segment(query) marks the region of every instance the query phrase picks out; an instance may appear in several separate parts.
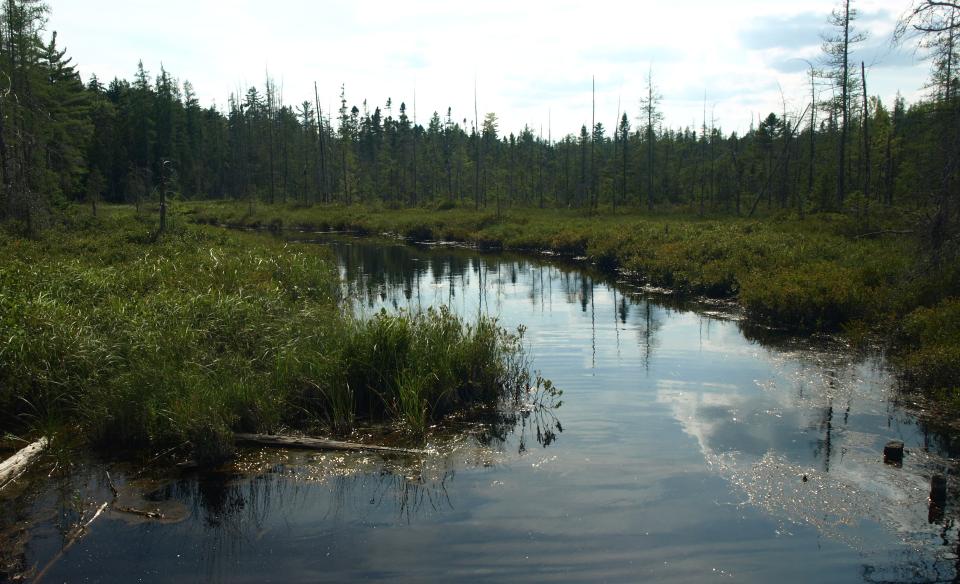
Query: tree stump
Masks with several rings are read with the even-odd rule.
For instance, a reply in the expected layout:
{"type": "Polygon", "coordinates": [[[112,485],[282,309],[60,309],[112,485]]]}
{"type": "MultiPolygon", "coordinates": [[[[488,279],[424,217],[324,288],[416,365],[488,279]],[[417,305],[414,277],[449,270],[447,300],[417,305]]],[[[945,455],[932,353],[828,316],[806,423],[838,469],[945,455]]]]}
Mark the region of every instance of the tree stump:
{"type": "Polygon", "coordinates": [[[901,465],[903,461],[904,449],[904,443],[899,440],[891,440],[885,445],[883,453],[884,457],[885,464],[901,465]]]}

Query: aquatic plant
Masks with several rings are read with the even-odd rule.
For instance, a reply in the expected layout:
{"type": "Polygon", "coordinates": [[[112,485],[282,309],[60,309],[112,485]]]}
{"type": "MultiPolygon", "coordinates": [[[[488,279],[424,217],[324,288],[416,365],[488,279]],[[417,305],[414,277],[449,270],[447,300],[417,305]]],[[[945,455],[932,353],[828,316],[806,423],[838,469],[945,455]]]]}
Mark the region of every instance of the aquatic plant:
{"type": "Polygon", "coordinates": [[[425,208],[389,209],[373,206],[326,206],[262,205],[251,210],[234,202],[191,202],[186,205],[192,221],[257,227],[277,222],[288,227],[354,229],[362,232],[402,234],[471,243],[482,249],[546,250],[585,258],[606,270],[619,270],[635,281],[684,294],[736,299],[755,322],[797,332],[846,332],[854,341],[867,338],[900,339],[891,345],[902,353],[913,383],[925,388],[957,388],[956,363],[956,331],[948,342],[919,323],[937,321],[940,311],[950,312],[951,299],[960,296],[960,270],[948,265],[930,266],[922,262],[921,241],[903,226],[904,217],[895,210],[875,210],[869,232],[851,215],[820,213],[814,221],[773,214],[760,220],[725,216],[695,218],[665,210],[655,214],[626,210],[614,215],[600,213],[587,217],[577,210],[516,208],[497,215],[460,207],[443,210],[425,208]]]}
{"type": "Polygon", "coordinates": [[[416,434],[449,413],[481,402],[490,403],[524,379],[525,371],[516,366],[522,348],[517,338],[487,318],[470,325],[446,310],[357,318],[340,295],[339,278],[327,253],[317,247],[289,245],[255,234],[233,234],[178,222],[154,243],[149,236],[153,224],[124,210],[104,208],[97,219],[66,218],[62,228],[39,240],[26,240],[7,234],[0,237],[0,364],[0,432],[25,433],[37,428],[83,435],[90,443],[113,450],[179,447],[203,461],[215,461],[231,453],[233,431],[270,432],[285,429],[348,433],[358,420],[401,424],[416,434]]]}

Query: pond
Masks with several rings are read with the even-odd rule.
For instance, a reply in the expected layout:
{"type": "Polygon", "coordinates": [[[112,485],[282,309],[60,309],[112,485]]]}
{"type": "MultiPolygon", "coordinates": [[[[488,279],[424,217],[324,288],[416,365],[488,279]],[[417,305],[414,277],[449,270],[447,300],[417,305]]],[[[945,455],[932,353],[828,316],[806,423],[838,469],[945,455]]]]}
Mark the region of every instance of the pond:
{"type": "Polygon", "coordinates": [[[474,427],[433,435],[426,457],[386,458],[366,453],[317,453],[244,450],[234,464],[213,472],[184,471],[176,477],[155,476],[99,461],[76,465],[77,471],[4,508],[5,541],[17,541],[17,556],[46,581],[206,581],[229,582],[387,580],[391,581],[895,582],[960,581],[957,522],[957,440],[925,423],[910,407],[881,354],[852,350],[832,339],[787,336],[749,324],[731,304],[682,303],[661,292],[641,289],[562,261],[331,235],[298,235],[332,249],[359,314],[446,306],[463,316],[496,315],[505,327],[523,326],[533,366],[564,391],[560,408],[530,408],[506,427],[474,427]],[[74,540],[68,526],[89,519],[92,503],[111,499],[107,468],[132,508],[162,510],[161,520],[110,510],[74,540]],[[883,446],[892,438],[904,441],[907,451],[901,466],[883,463],[883,446]],[[947,478],[946,497],[930,490],[939,477],[947,478]]]}

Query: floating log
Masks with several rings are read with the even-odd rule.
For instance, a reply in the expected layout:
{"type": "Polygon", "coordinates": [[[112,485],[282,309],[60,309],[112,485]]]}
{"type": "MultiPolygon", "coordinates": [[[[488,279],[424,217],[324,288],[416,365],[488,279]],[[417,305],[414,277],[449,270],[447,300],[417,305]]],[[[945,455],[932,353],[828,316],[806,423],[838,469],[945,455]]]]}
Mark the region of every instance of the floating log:
{"type": "Polygon", "coordinates": [[[368,451],[394,454],[415,455],[422,455],[426,452],[421,450],[355,443],[316,438],[291,436],[237,433],[235,437],[236,443],[251,444],[284,448],[315,450],[368,451]]]}
{"type": "Polygon", "coordinates": [[[44,437],[27,446],[0,464],[0,489],[2,489],[22,475],[26,470],[29,465],[42,451],[48,444],[48,440],[44,437]]]}
{"type": "Polygon", "coordinates": [[[883,453],[885,463],[897,465],[902,464],[904,453],[904,443],[899,440],[891,440],[885,445],[883,453]]]}

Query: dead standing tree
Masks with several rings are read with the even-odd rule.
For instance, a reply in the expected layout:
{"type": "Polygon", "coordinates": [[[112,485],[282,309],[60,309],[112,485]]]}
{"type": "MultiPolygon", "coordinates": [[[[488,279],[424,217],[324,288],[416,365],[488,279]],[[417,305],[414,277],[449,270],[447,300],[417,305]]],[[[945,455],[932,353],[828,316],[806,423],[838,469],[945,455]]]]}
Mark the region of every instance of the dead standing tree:
{"type": "Polygon", "coordinates": [[[172,189],[175,182],[175,171],[171,160],[163,160],[161,164],[161,170],[160,183],[157,187],[159,192],[160,202],[159,207],[160,219],[158,235],[163,234],[167,228],[168,195],[172,195],[172,189]]]}
{"type": "Polygon", "coordinates": [[[833,104],[834,110],[838,112],[840,136],[838,144],[836,197],[838,205],[843,206],[847,187],[846,172],[849,129],[849,115],[851,95],[856,92],[857,78],[850,75],[849,66],[851,47],[867,39],[865,34],[853,31],[852,24],[857,15],[857,11],[851,8],[851,0],[841,0],[841,7],[832,11],[829,23],[837,30],[834,35],[824,37],[823,48],[826,64],[830,71],[830,75],[840,92],[839,101],[833,104]]]}
{"type": "Polygon", "coordinates": [[[648,211],[653,211],[654,159],[655,135],[655,125],[661,121],[662,115],[657,108],[662,97],[653,85],[652,66],[647,75],[647,96],[641,100],[641,111],[645,119],[645,123],[647,154],[647,205],[648,211]]]}

